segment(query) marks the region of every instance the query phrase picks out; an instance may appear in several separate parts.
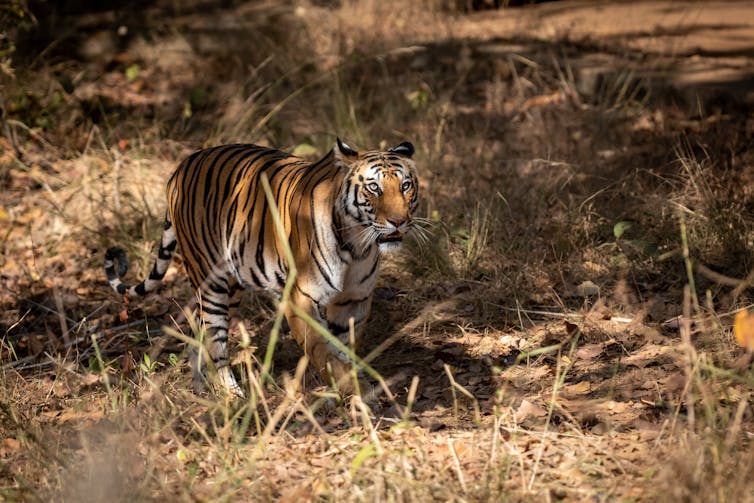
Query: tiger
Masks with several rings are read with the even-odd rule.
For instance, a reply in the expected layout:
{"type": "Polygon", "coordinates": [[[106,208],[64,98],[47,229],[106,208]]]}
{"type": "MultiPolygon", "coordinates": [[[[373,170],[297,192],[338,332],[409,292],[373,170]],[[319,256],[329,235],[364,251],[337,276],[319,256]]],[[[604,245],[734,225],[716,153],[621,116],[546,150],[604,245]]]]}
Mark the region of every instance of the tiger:
{"type": "MultiPolygon", "coordinates": [[[[128,260],[123,247],[107,248],[104,259],[105,276],[113,290],[123,296],[142,297],[154,291],[163,279],[175,252],[180,247],[186,272],[195,294],[208,355],[217,370],[214,384],[237,398],[245,396],[230,368],[228,344],[230,309],[238,306],[240,291],[249,290],[270,293],[280,299],[289,274],[285,242],[289,245],[296,273],[284,311],[289,330],[308,358],[309,364],[344,396],[353,394],[357,385],[351,377],[358,368],[348,356],[295,313],[294,305],[344,343],[349,343],[352,324],[356,348],[360,344],[370,311],[382,254],[400,250],[404,236],[414,230],[419,191],[414,145],[406,141],[386,150],[373,149],[359,152],[337,137],[334,146],[316,163],[272,148],[250,144],[228,144],[200,150],[183,159],[169,179],[166,187],[167,209],[158,251],[148,278],[131,287],[120,279],[127,274],[128,260]],[[263,191],[262,175],[267,177],[285,235],[279,235],[270,202],[263,191]]],[[[198,363],[194,362],[195,379],[198,363]]]]}

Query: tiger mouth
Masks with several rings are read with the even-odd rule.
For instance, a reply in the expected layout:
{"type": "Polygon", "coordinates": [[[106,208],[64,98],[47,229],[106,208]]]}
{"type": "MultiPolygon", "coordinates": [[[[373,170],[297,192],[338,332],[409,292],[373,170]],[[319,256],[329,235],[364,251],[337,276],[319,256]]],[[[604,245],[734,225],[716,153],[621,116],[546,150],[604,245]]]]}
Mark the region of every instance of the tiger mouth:
{"type": "Polygon", "coordinates": [[[402,241],[402,236],[401,232],[396,231],[390,234],[378,236],[377,241],[379,243],[398,242],[402,241]]]}

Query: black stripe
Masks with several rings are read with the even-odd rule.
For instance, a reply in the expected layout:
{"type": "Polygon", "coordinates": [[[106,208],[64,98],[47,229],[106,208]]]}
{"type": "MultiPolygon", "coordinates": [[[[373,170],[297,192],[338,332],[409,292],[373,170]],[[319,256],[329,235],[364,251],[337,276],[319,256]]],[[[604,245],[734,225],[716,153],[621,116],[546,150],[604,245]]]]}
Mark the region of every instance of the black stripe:
{"type": "Polygon", "coordinates": [[[204,269],[209,266],[214,263],[214,261],[211,256],[206,253],[212,251],[207,249],[204,245],[206,242],[204,238],[204,233],[200,232],[198,234],[201,239],[196,239],[197,233],[194,231],[192,235],[187,239],[185,244],[191,249],[191,254],[198,262],[197,266],[202,275],[202,278],[206,278],[209,274],[211,272],[204,269]]]}
{"type": "Polygon", "coordinates": [[[202,150],[203,155],[194,157],[190,157],[180,165],[174,176],[180,175],[183,179],[181,184],[177,178],[175,186],[179,191],[183,187],[186,191],[182,198],[187,204],[187,208],[192,212],[188,215],[184,215],[184,223],[188,223],[195,236],[197,234],[195,226],[198,223],[194,217],[193,206],[195,201],[198,201],[198,191],[200,186],[199,179],[202,173],[201,167],[208,158],[215,153],[215,149],[202,150]]]}
{"type": "Polygon", "coordinates": [[[208,214],[213,215],[219,215],[223,204],[227,196],[220,189],[223,180],[229,178],[238,163],[238,156],[243,156],[246,151],[241,145],[234,151],[227,149],[231,153],[222,161],[214,178],[209,170],[205,175],[205,198],[204,203],[208,210],[208,214]]]}
{"type": "Polygon", "coordinates": [[[238,198],[234,197],[228,209],[226,225],[226,236],[231,236],[235,222],[237,218],[237,214],[238,198]]]}
{"type": "Polygon", "coordinates": [[[236,150],[239,148],[234,145],[219,147],[217,152],[213,160],[204,170],[204,196],[203,201],[206,203],[210,193],[212,185],[212,175],[217,167],[221,172],[229,161],[238,153],[244,150],[236,150]]]}
{"type": "Polygon", "coordinates": [[[228,314],[227,310],[221,310],[202,306],[201,309],[203,313],[212,315],[223,316],[227,316],[228,314]]]}
{"type": "MultiPolygon", "coordinates": [[[[318,269],[325,280],[333,289],[338,290],[338,288],[333,284],[331,276],[332,272],[332,269],[325,259],[323,250],[324,250],[320,235],[314,222],[310,222],[314,240],[316,247],[312,249],[312,257],[318,269]],[[317,256],[317,252],[318,250],[321,257],[321,261],[317,256]],[[325,266],[329,269],[325,272],[325,266]]],[[[327,179],[331,177],[329,173],[327,173],[320,177],[313,183],[309,193],[313,194],[316,187],[327,179]]],[[[317,213],[316,212],[314,197],[310,197],[310,214],[312,219],[316,218],[317,213]]]]}
{"type": "Polygon", "coordinates": [[[202,299],[202,303],[208,303],[218,308],[223,309],[227,309],[227,304],[216,302],[206,297],[202,299]]]}
{"type": "Polygon", "coordinates": [[[279,287],[282,288],[284,287],[286,282],[286,278],[278,272],[276,270],[275,275],[275,277],[277,281],[279,287]]]}
{"type": "MultiPolygon", "coordinates": [[[[240,181],[245,175],[249,165],[255,162],[265,154],[261,146],[255,148],[252,148],[245,152],[243,156],[236,161],[236,165],[237,173],[234,181],[232,184],[233,177],[229,176],[227,177],[223,193],[223,197],[226,198],[230,196],[233,187],[238,185],[240,181]],[[255,153],[259,153],[260,154],[247,162],[247,158],[254,155],[255,153]]],[[[237,206],[237,199],[233,198],[233,204],[237,206]]],[[[232,225],[232,220],[229,218],[229,225],[232,225]]]]}
{"type": "MultiPolygon", "coordinates": [[[[336,335],[350,332],[350,328],[330,321],[327,322],[327,323],[329,331],[334,335],[336,335]]],[[[355,327],[356,323],[354,323],[355,327]]]]}
{"type": "Polygon", "coordinates": [[[158,269],[157,268],[157,262],[155,262],[151,271],[148,278],[151,280],[162,280],[165,274],[166,273],[159,273],[158,269]]]}
{"type": "MultiPolygon", "coordinates": [[[[244,256],[245,252],[246,240],[246,233],[243,233],[239,242],[238,247],[237,253],[234,251],[235,256],[233,257],[234,263],[240,269],[244,267],[242,260],[244,256]]],[[[263,286],[262,282],[253,269],[254,268],[249,267],[248,269],[251,275],[252,281],[258,288],[262,288],[263,286]]]]}
{"type": "Polygon", "coordinates": [[[364,282],[374,275],[377,269],[379,262],[379,255],[375,260],[373,265],[369,273],[360,280],[359,284],[365,283],[364,282]]]}
{"type": "Polygon", "coordinates": [[[215,283],[211,283],[208,287],[212,292],[219,294],[223,294],[227,295],[229,292],[226,288],[215,283]]]}
{"type": "Polygon", "coordinates": [[[359,304],[368,300],[371,298],[371,294],[362,298],[356,299],[349,299],[341,301],[334,303],[335,306],[345,306],[353,304],[359,304]]]}
{"type": "Polygon", "coordinates": [[[313,296],[306,292],[298,285],[294,285],[295,288],[303,295],[309,299],[319,308],[320,304],[313,296]]]}
{"type": "Polygon", "coordinates": [[[320,273],[327,283],[331,288],[337,291],[339,290],[333,283],[331,278],[326,272],[321,262],[316,256],[312,255],[312,258],[320,273]]]}
{"type": "Polygon", "coordinates": [[[221,335],[215,335],[211,337],[210,338],[210,342],[215,343],[220,343],[227,342],[229,338],[227,334],[228,333],[221,335]]]}
{"type": "MultiPolygon", "coordinates": [[[[256,255],[256,262],[258,268],[265,280],[269,280],[266,269],[266,264],[264,259],[265,233],[265,229],[268,216],[268,201],[260,190],[259,195],[263,200],[260,216],[260,227],[258,233],[258,237],[256,255]]],[[[268,175],[268,182],[272,185],[272,180],[276,173],[291,163],[281,163],[283,165],[275,166],[276,163],[287,160],[276,155],[274,158],[266,162],[255,175],[261,179],[261,175],[274,166],[275,168],[271,175],[268,175]]]]}
{"type": "Polygon", "coordinates": [[[158,258],[162,260],[168,260],[172,258],[172,254],[175,249],[177,244],[176,239],[164,247],[161,246],[158,251],[158,258]]]}
{"type": "Polygon", "coordinates": [[[169,183],[173,185],[174,190],[186,189],[185,193],[179,195],[178,209],[183,210],[176,215],[183,227],[187,230],[189,235],[184,244],[186,256],[195,257],[199,262],[196,266],[200,269],[191,274],[192,282],[196,281],[195,287],[200,287],[201,278],[207,276],[208,271],[204,271],[202,261],[204,261],[205,267],[214,263],[211,257],[207,256],[197,237],[201,237],[201,229],[196,226],[202,224],[195,217],[195,208],[198,201],[196,191],[198,187],[197,178],[201,173],[201,164],[218,149],[207,149],[199,152],[201,156],[191,156],[181,164],[169,183]],[[194,189],[193,199],[190,190],[194,189]],[[198,274],[200,278],[193,278],[198,274]]]}
{"type": "Polygon", "coordinates": [[[304,164],[295,170],[291,170],[290,176],[292,180],[286,184],[285,193],[283,196],[283,201],[286,205],[290,204],[287,202],[291,200],[290,195],[291,190],[298,185],[301,178],[300,177],[301,172],[307,170],[312,166],[308,166],[304,164]]]}

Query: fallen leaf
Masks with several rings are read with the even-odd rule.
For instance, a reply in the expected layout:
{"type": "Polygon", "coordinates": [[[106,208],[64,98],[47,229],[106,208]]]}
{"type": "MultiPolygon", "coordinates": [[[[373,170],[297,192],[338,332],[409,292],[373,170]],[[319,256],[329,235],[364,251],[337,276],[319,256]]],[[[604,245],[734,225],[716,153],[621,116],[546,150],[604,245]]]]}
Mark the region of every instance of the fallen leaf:
{"type": "Polygon", "coordinates": [[[89,372],[81,376],[80,383],[81,386],[91,386],[102,382],[102,375],[97,373],[89,372]]]}
{"type": "Polygon", "coordinates": [[[735,317],[733,329],[736,340],[740,345],[749,351],[754,351],[754,313],[749,312],[746,308],[738,312],[735,317]]]}
{"type": "Polygon", "coordinates": [[[688,378],[684,373],[676,372],[671,374],[664,378],[660,381],[662,390],[672,393],[681,391],[685,388],[688,378]]]}
{"type": "Polygon", "coordinates": [[[579,326],[570,322],[566,320],[564,320],[564,324],[567,336],[572,336],[581,329],[580,328],[579,326]]]}
{"type": "Polygon", "coordinates": [[[643,368],[650,364],[657,364],[660,357],[671,351],[670,347],[652,344],[647,344],[640,349],[635,351],[622,361],[625,365],[634,366],[639,368],[643,368]]]}
{"type": "Polygon", "coordinates": [[[462,461],[466,459],[472,457],[476,450],[475,446],[471,444],[469,440],[463,439],[456,439],[452,441],[452,447],[455,452],[456,456],[462,461]]]}
{"type": "Polygon", "coordinates": [[[21,443],[15,438],[10,437],[2,439],[2,450],[5,452],[18,452],[21,448],[21,443]]]}
{"type": "Polygon", "coordinates": [[[574,384],[568,385],[563,388],[563,393],[570,395],[574,394],[579,395],[587,393],[591,391],[591,383],[585,380],[574,384]]]}
{"type": "Polygon", "coordinates": [[[596,358],[602,354],[604,348],[603,344],[599,343],[593,344],[586,344],[580,347],[575,351],[574,355],[576,359],[585,360],[592,360],[596,358]]]}
{"type": "Polygon", "coordinates": [[[629,404],[625,402],[620,402],[609,400],[603,404],[604,408],[613,413],[622,413],[629,409],[629,404]]]}
{"type": "Polygon", "coordinates": [[[545,417],[547,414],[547,410],[540,406],[528,401],[529,400],[523,400],[521,404],[517,410],[515,414],[515,418],[518,423],[529,417],[545,417]]]}
{"type": "Polygon", "coordinates": [[[100,410],[90,411],[79,411],[66,409],[62,411],[57,417],[58,423],[86,421],[99,421],[104,417],[104,413],[100,410]]]}

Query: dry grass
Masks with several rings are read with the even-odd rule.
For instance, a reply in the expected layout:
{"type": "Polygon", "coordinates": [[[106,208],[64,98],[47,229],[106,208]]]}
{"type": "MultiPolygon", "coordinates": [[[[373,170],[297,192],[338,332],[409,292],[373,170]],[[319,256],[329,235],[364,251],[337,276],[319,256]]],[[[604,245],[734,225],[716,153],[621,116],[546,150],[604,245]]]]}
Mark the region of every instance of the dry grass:
{"type": "MultiPolygon", "coordinates": [[[[0,244],[0,328],[3,374],[0,390],[0,497],[10,500],[97,501],[127,500],[566,501],[754,501],[754,411],[751,406],[754,373],[731,335],[732,314],[752,303],[746,279],[751,268],[753,127],[743,108],[695,115],[636,74],[634,48],[613,49],[613,66],[589,92],[575,62],[594,47],[560,44],[559,37],[501,39],[482,31],[464,40],[452,38],[455,30],[474,34],[472,21],[435,3],[349,2],[337,7],[250,2],[200,13],[154,6],[119,51],[84,58],[71,53],[64,38],[37,59],[19,49],[14,78],[2,76],[7,132],[0,140],[0,244]],[[124,306],[102,281],[103,250],[115,242],[128,248],[134,278],[148,272],[164,206],[163,187],[176,162],[201,144],[248,140],[313,155],[329,148],[336,134],[361,147],[413,140],[422,171],[422,215],[433,239],[412,243],[385,264],[365,350],[377,352],[371,364],[390,390],[374,402],[334,406],[318,378],[306,370],[294,343],[284,337],[275,350],[269,375],[264,360],[277,307],[264,298],[245,299],[236,330],[236,369],[250,391],[248,402],[234,403],[192,390],[185,337],[194,331],[181,312],[192,297],[178,259],[159,297],[124,306]]],[[[71,35],[77,44],[100,48],[96,15],[71,35]]]]}

